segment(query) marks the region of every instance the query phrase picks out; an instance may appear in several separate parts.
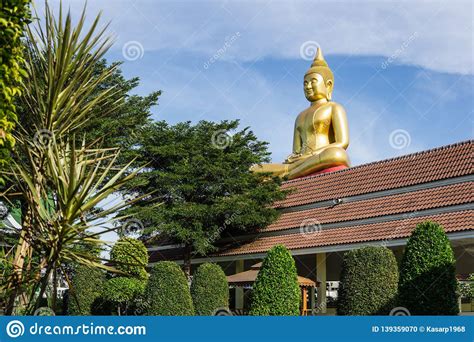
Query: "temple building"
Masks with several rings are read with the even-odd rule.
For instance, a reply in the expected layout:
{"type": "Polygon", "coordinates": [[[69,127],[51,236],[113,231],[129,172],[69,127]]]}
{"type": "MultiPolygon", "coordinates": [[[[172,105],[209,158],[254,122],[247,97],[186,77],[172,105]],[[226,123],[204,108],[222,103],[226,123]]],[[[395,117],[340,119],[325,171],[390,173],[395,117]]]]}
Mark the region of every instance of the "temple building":
{"type": "MultiPolygon", "coordinates": [[[[292,152],[283,163],[256,165],[250,169],[254,172],[268,173],[286,179],[281,188],[293,190],[285,200],[274,204],[282,214],[277,221],[255,233],[219,240],[219,251],[213,255],[192,260],[194,266],[204,262],[215,262],[222,266],[227,275],[242,274],[228,279],[239,285],[234,278],[252,275],[268,250],[278,244],[283,244],[290,250],[295,259],[299,276],[313,281],[317,289],[317,303],[313,291],[309,291],[309,311],[314,309],[319,313],[333,313],[341,271],[342,258],[345,251],[369,245],[386,246],[392,250],[399,261],[408,238],[417,224],[427,220],[437,222],[443,226],[455,252],[458,279],[465,279],[467,274],[474,273],[473,171],[474,141],[468,141],[391,159],[351,167],[349,157],[346,150],[349,144],[349,128],[344,108],[332,100],[334,77],[319,48],[313,62],[303,79],[304,93],[310,105],[296,117],[292,152]]],[[[162,239],[149,247],[151,264],[161,260],[174,260],[182,263],[183,247],[162,239]]],[[[250,284],[247,289],[243,286],[236,286],[232,292],[234,309],[245,309],[249,301],[245,300],[250,284]]],[[[472,311],[472,301],[462,307],[462,311],[472,311]]]]}
{"type": "MultiPolygon", "coordinates": [[[[285,200],[277,205],[282,214],[278,220],[256,234],[239,236],[220,242],[220,252],[208,257],[192,259],[193,268],[204,262],[214,262],[220,264],[228,275],[248,270],[263,259],[267,251],[276,244],[284,244],[294,255],[299,275],[318,282],[318,304],[321,312],[332,312],[331,303],[337,293],[337,285],[340,278],[342,256],[345,251],[369,245],[388,246],[400,261],[407,239],[417,223],[427,220],[435,221],[443,226],[455,252],[457,273],[459,278],[474,272],[473,256],[474,252],[473,170],[474,140],[455,144],[404,156],[357,166],[337,171],[299,178],[285,182],[282,187],[296,189],[285,200]]],[[[150,264],[162,260],[174,260],[181,263],[182,247],[164,243],[150,247],[150,264]]],[[[246,304],[243,297],[244,289],[235,289],[235,307],[242,310],[246,304]]],[[[463,305],[463,311],[472,311],[471,305],[463,305]]]]}

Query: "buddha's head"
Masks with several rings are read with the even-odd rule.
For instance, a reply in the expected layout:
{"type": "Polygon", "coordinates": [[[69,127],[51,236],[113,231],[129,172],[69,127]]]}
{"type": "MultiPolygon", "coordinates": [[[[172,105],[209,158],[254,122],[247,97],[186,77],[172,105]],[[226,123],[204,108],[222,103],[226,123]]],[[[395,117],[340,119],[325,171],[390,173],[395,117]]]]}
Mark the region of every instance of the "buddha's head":
{"type": "Polygon", "coordinates": [[[322,52],[320,48],[318,48],[313,62],[310,68],[306,73],[304,77],[304,89],[305,95],[309,102],[314,102],[323,99],[331,100],[332,93],[334,81],[334,77],[332,72],[323,57],[322,52]]]}

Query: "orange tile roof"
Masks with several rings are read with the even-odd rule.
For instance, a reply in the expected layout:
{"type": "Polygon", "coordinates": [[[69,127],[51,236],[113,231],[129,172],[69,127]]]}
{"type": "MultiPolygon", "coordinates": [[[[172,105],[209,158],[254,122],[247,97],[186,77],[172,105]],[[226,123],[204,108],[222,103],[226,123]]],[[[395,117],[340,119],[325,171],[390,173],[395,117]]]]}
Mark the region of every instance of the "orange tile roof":
{"type": "Polygon", "coordinates": [[[266,252],[275,245],[282,244],[291,250],[297,249],[364,242],[390,240],[409,237],[416,224],[422,221],[429,220],[437,222],[442,225],[447,233],[450,233],[474,229],[473,210],[464,211],[420,217],[407,218],[400,220],[340,228],[328,229],[317,232],[301,234],[300,233],[258,238],[255,240],[221,252],[217,256],[261,253],[266,252]]]}
{"type": "MultiPolygon", "coordinates": [[[[407,238],[418,222],[425,220],[433,220],[443,225],[447,233],[474,230],[473,210],[466,210],[466,204],[473,203],[473,183],[465,179],[457,180],[448,185],[430,184],[431,187],[418,190],[405,188],[415,185],[470,175],[474,174],[474,141],[472,140],[391,159],[358,166],[339,171],[301,178],[283,183],[282,188],[287,189],[292,188],[296,190],[284,200],[278,203],[276,207],[292,211],[283,212],[278,220],[261,231],[264,235],[243,236],[239,243],[220,241],[220,250],[215,256],[264,253],[277,244],[284,244],[290,250],[365,242],[407,238]],[[298,229],[306,220],[321,224],[321,231],[310,233],[305,232],[312,229],[302,228],[302,234],[298,229]],[[346,201],[336,205],[318,202],[336,199],[341,197],[346,201]],[[375,192],[404,188],[404,192],[384,194],[375,192]],[[435,210],[444,207],[445,213],[422,212],[426,210],[435,210]],[[318,207],[297,208],[297,206],[317,203],[318,207]],[[362,221],[375,218],[380,222],[370,223],[362,221]],[[363,199],[350,196],[371,194],[363,199]],[[400,220],[387,216],[399,214],[400,220]],[[339,227],[329,226],[336,223],[339,227]],[[464,205],[461,209],[455,205],[464,205]]],[[[174,259],[182,257],[180,248],[163,251],[151,252],[150,259],[174,259]]]]}
{"type": "Polygon", "coordinates": [[[278,220],[261,231],[274,231],[297,227],[304,224],[305,220],[310,219],[322,224],[369,218],[407,212],[413,212],[428,209],[448,206],[473,202],[474,194],[472,181],[462,183],[388,196],[339,204],[334,206],[329,206],[292,212],[284,213],[280,216],[278,220]]]}
{"type": "Polygon", "coordinates": [[[473,156],[474,152],[474,141],[471,140],[426,151],[358,166],[334,172],[305,177],[285,182],[281,187],[285,189],[294,189],[293,193],[288,195],[286,199],[276,204],[277,207],[288,207],[362,194],[384,190],[392,189],[470,174],[474,172],[473,156]]]}

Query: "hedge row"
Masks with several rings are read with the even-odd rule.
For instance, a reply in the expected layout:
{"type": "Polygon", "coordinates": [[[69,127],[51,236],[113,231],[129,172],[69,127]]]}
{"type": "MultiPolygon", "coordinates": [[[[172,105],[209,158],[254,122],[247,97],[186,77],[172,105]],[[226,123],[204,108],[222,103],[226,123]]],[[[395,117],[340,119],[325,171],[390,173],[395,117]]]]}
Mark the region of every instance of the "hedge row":
{"type": "Polygon", "coordinates": [[[338,302],[338,314],[345,315],[363,315],[386,314],[396,307],[402,307],[407,309],[411,315],[455,315],[459,313],[458,298],[458,283],[456,279],[456,273],[454,253],[443,227],[434,222],[426,221],[417,225],[408,240],[398,273],[395,258],[391,251],[383,247],[368,247],[347,252],[344,256],[338,302]]]}
{"type": "MultiPolygon", "coordinates": [[[[337,309],[339,315],[373,315],[386,314],[397,305],[407,308],[412,315],[454,315],[458,313],[458,285],[455,275],[455,260],[453,251],[442,226],[432,222],[419,223],[408,240],[399,271],[393,252],[385,247],[367,247],[346,252],[343,261],[337,309]]],[[[127,239],[115,247],[112,254],[118,268],[132,275],[128,277],[113,277],[104,283],[104,274],[99,270],[78,266],[73,279],[74,286],[69,296],[69,314],[86,315],[94,313],[94,306],[108,307],[105,302],[123,303],[138,298],[144,300],[144,313],[150,315],[211,315],[216,310],[228,306],[229,297],[227,280],[221,268],[215,264],[205,263],[196,270],[190,290],[185,274],[176,263],[165,261],[157,263],[152,270],[146,286],[145,257],[143,250],[135,241],[127,239]]],[[[268,252],[253,287],[250,315],[299,315],[300,294],[295,263],[289,251],[283,245],[277,245],[268,252]]]]}

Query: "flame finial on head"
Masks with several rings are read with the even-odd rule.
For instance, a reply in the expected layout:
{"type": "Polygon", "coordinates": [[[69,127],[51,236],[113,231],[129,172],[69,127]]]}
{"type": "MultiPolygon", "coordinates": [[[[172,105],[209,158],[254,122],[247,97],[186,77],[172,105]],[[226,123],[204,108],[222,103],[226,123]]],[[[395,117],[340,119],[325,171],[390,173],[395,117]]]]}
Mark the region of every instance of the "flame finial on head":
{"type": "Polygon", "coordinates": [[[322,49],[318,47],[317,50],[315,57],[311,66],[311,67],[318,66],[328,66],[326,62],[322,53],[322,49]]]}
{"type": "Polygon", "coordinates": [[[308,70],[305,75],[308,75],[312,73],[317,73],[322,75],[326,80],[329,79],[333,80],[333,74],[324,58],[321,47],[318,47],[313,61],[310,68],[308,70]]]}

